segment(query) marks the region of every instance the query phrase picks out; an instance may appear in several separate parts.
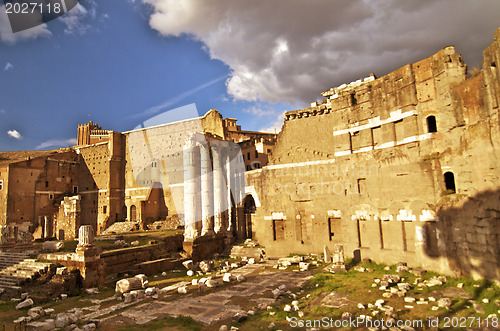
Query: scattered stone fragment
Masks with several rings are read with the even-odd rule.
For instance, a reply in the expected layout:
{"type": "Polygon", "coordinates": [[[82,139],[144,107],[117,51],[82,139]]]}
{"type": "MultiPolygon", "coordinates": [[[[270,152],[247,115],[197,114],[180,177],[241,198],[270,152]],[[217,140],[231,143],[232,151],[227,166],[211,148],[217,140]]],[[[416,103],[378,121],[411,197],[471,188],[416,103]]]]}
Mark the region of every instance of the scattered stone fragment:
{"type": "Polygon", "coordinates": [[[442,298],[438,300],[438,307],[443,308],[451,306],[452,302],[451,299],[447,298],[442,298]]]}
{"type": "Polygon", "coordinates": [[[66,275],[68,274],[68,270],[67,267],[58,267],[56,270],[56,274],[59,275],[66,275]]]}
{"type": "Polygon", "coordinates": [[[163,277],[167,276],[167,272],[162,272],[161,275],[163,277]]]}
{"type": "Polygon", "coordinates": [[[341,317],[342,320],[347,320],[351,318],[352,316],[353,315],[349,312],[344,312],[341,317]]]}
{"type": "Polygon", "coordinates": [[[187,269],[192,269],[193,267],[193,262],[192,260],[189,260],[182,262],[183,266],[187,269]]]}
{"type": "Polygon", "coordinates": [[[415,302],[416,300],[415,298],[411,297],[405,297],[404,300],[405,302],[410,303],[415,302]]]}
{"type": "Polygon", "coordinates": [[[93,323],[89,323],[89,324],[84,325],[82,330],[85,331],[91,331],[95,330],[97,326],[93,323]]]}
{"type": "Polygon", "coordinates": [[[284,310],[286,312],[290,312],[292,309],[293,308],[289,305],[285,305],[284,310]]]}
{"type": "Polygon", "coordinates": [[[85,289],[86,293],[90,295],[92,295],[100,293],[98,288],[87,288],[89,289],[85,289]]]}
{"type": "Polygon", "coordinates": [[[221,284],[217,281],[212,279],[208,279],[205,283],[205,285],[209,288],[213,288],[218,286],[221,284]]]}
{"type": "Polygon", "coordinates": [[[365,306],[363,304],[359,303],[358,302],[357,308],[360,309],[365,309],[365,306]]]}
{"type": "Polygon", "coordinates": [[[188,270],[187,272],[187,276],[191,276],[190,277],[194,275],[194,272],[192,270],[188,270]]]}
{"type": "Polygon", "coordinates": [[[178,293],[182,294],[186,294],[190,291],[189,290],[187,286],[183,286],[178,288],[178,293]]]}
{"type": "Polygon", "coordinates": [[[16,309],[17,310],[30,307],[34,304],[33,300],[31,298],[27,298],[27,299],[21,302],[15,307],[16,309]]]}
{"type": "Polygon", "coordinates": [[[213,266],[213,262],[209,261],[202,261],[199,263],[199,267],[202,272],[206,273],[210,271],[212,271],[211,270],[213,266]]]}
{"type": "Polygon", "coordinates": [[[480,304],[474,303],[473,307],[475,312],[479,314],[485,314],[484,308],[480,304]]]}
{"type": "Polygon", "coordinates": [[[238,323],[239,323],[247,319],[248,315],[244,312],[237,312],[233,317],[233,322],[238,323]]]}
{"type": "Polygon", "coordinates": [[[223,282],[231,282],[231,281],[233,277],[232,277],[231,273],[225,273],[223,277],[223,282]]]}
{"type": "Polygon", "coordinates": [[[129,293],[123,293],[123,297],[124,303],[125,304],[131,303],[133,300],[133,296],[129,293]]]}
{"type": "Polygon", "coordinates": [[[229,329],[227,325],[221,325],[219,329],[219,331],[228,331],[229,329]]]}
{"type": "Polygon", "coordinates": [[[147,296],[151,296],[157,293],[158,291],[159,290],[155,287],[150,287],[146,289],[145,290],[145,295],[147,296]]]}
{"type": "Polygon", "coordinates": [[[396,268],[396,272],[398,273],[402,273],[410,271],[409,270],[409,268],[408,268],[406,263],[404,262],[399,262],[396,268]]]}
{"type": "Polygon", "coordinates": [[[332,261],[332,256],[330,251],[328,247],[325,244],[324,249],[324,262],[327,263],[331,263],[332,261]]]}
{"type": "Polygon", "coordinates": [[[272,329],[276,327],[275,323],[271,323],[268,325],[268,329],[272,329]]]}
{"type": "Polygon", "coordinates": [[[237,274],[236,279],[238,282],[243,282],[245,279],[246,278],[242,275],[238,275],[237,274]]]}
{"type": "Polygon", "coordinates": [[[486,304],[489,303],[489,299],[485,298],[481,301],[486,304]]]}
{"type": "Polygon", "coordinates": [[[459,283],[458,285],[457,283],[457,288],[463,288],[464,284],[463,283],[459,283]]]}
{"type": "Polygon", "coordinates": [[[301,262],[300,261],[299,266],[300,271],[305,271],[309,270],[310,266],[310,264],[305,262],[301,262]]]}

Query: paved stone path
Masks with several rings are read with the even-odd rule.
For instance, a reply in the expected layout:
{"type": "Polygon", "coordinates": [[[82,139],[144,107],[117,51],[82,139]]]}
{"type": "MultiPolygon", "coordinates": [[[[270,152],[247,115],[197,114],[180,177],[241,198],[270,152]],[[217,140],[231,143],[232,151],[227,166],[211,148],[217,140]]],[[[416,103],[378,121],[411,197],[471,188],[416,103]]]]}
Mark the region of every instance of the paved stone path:
{"type": "Polygon", "coordinates": [[[229,286],[222,289],[216,289],[204,295],[194,291],[184,296],[176,295],[175,300],[167,301],[158,300],[137,305],[114,315],[101,319],[102,324],[112,323],[113,325],[124,324],[124,320],[128,320],[128,323],[145,324],[159,317],[167,315],[175,317],[180,315],[190,317],[197,321],[207,324],[233,317],[236,313],[247,311],[236,303],[235,299],[242,299],[256,306],[260,304],[271,305],[276,301],[270,292],[282,285],[286,286],[287,290],[297,287],[301,287],[310,277],[306,273],[264,271],[263,268],[269,263],[248,265],[231,271],[234,276],[240,274],[246,277],[245,282],[232,282],[229,286]]]}

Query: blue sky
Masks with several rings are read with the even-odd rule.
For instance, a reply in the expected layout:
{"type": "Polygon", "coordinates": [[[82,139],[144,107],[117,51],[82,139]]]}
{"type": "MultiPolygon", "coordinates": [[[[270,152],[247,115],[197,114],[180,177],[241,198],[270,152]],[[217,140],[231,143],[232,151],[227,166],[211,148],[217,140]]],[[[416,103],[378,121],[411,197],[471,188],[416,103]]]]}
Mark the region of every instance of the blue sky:
{"type": "Polygon", "coordinates": [[[15,34],[10,31],[3,6],[0,7],[0,150],[23,150],[55,148],[74,144],[77,125],[93,120],[105,129],[124,131],[132,129],[145,120],[164,111],[193,103],[201,114],[212,108],[218,109],[224,116],[237,118],[244,129],[254,130],[280,128],[283,110],[296,109],[320,98],[321,91],[368,75],[371,71],[380,76],[408,63],[430,56],[446,45],[454,44],[470,65],[480,64],[482,49],[492,42],[495,29],[500,26],[500,1],[482,1],[479,7],[476,2],[457,0],[416,1],[402,0],[374,1],[368,0],[288,1],[196,0],[81,0],[80,5],[67,14],[42,26],[15,34]]]}

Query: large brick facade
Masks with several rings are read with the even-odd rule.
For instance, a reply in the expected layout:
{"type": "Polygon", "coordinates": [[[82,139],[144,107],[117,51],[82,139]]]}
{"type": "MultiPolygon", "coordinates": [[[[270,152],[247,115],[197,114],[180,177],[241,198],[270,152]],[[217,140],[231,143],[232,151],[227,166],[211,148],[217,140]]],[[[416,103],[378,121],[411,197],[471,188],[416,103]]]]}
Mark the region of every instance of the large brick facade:
{"type": "Polygon", "coordinates": [[[321,253],[325,245],[332,249],[335,243],[344,244],[347,256],[366,258],[391,264],[400,261],[444,272],[499,278],[497,257],[499,253],[500,217],[499,117],[500,29],[495,33],[495,41],[485,50],[482,70],[473,77],[467,78],[466,65],[453,47],[446,47],[431,57],[403,67],[379,78],[373,76],[323,92],[325,100],[308,108],[287,112],[284,124],[267,167],[247,173],[247,190],[257,207],[252,219],[254,234],[270,256],[282,256],[291,253],[321,253]]]}

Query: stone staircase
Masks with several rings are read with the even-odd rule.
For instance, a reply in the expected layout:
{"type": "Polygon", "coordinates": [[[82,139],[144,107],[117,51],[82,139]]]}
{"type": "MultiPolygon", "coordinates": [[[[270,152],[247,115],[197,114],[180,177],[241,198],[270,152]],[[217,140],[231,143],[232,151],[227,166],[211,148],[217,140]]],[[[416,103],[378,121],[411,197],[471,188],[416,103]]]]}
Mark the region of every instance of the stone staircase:
{"type": "Polygon", "coordinates": [[[51,263],[37,262],[36,259],[30,259],[28,253],[0,252],[0,287],[19,288],[20,285],[42,273],[46,272],[51,265],[51,263]]]}

